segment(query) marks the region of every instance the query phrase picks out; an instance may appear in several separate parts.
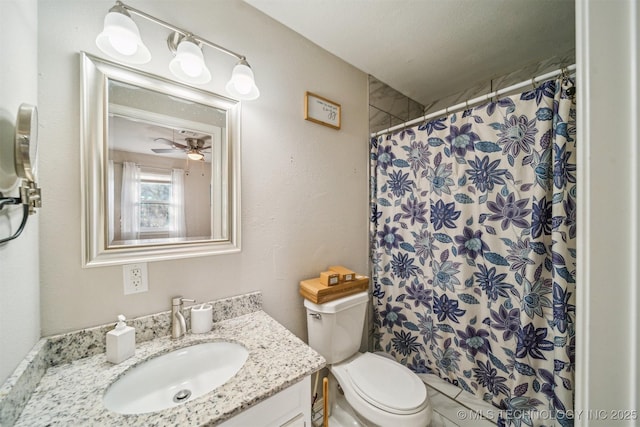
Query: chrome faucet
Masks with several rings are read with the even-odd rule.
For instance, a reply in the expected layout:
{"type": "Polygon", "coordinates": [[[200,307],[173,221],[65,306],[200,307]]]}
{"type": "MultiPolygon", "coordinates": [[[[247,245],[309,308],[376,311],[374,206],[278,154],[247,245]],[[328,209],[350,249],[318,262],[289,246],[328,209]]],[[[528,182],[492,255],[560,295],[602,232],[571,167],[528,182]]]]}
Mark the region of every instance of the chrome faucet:
{"type": "Polygon", "coordinates": [[[186,322],[184,316],[182,312],[184,302],[196,302],[192,299],[188,299],[180,297],[173,297],[172,300],[171,323],[171,335],[172,339],[176,339],[186,335],[187,329],[186,322]]]}

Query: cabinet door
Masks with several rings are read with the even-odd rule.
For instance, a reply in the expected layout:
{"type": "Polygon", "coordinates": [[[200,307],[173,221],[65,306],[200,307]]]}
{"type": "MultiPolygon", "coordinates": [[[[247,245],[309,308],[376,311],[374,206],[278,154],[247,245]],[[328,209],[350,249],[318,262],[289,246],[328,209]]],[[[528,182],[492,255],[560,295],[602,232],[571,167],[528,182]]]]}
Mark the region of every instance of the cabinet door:
{"type": "Polygon", "coordinates": [[[220,424],[220,427],[245,427],[249,426],[262,427],[310,427],[310,394],[311,388],[310,377],[305,377],[303,380],[276,394],[270,397],[230,419],[220,424]]]}
{"type": "Polygon", "coordinates": [[[304,415],[301,413],[298,415],[281,425],[281,427],[306,427],[306,424],[304,419],[304,415]]]}

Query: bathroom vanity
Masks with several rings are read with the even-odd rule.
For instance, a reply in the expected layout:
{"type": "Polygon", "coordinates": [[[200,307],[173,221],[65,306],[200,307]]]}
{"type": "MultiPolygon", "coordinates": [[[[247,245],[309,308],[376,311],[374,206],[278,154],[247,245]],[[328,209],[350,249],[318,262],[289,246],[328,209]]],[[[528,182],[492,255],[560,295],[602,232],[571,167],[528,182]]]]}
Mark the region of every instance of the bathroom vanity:
{"type": "MultiPolygon", "coordinates": [[[[256,293],[214,302],[215,323],[212,331],[205,334],[190,334],[180,340],[172,340],[168,334],[168,313],[163,313],[133,320],[138,341],[134,356],[117,365],[107,362],[104,352],[104,332],[114,325],[108,325],[45,339],[28,358],[37,370],[38,360],[44,360],[47,365],[40,380],[35,382],[29,395],[21,397],[27,403],[15,421],[16,426],[79,425],[123,426],[177,425],[184,426],[219,425],[226,427],[253,425],[268,426],[310,426],[310,375],[326,365],[323,358],[275,320],[261,310],[261,294],[256,293]],[[237,343],[248,350],[247,360],[235,375],[225,383],[206,394],[170,408],[143,414],[119,414],[106,409],[103,403],[103,397],[107,389],[130,369],[160,355],[199,343],[219,341],[237,343]]],[[[11,376],[0,391],[0,410],[3,414],[2,425],[13,424],[7,416],[8,406],[20,401],[20,384],[32,374],[26,369],[11,376]]]]}

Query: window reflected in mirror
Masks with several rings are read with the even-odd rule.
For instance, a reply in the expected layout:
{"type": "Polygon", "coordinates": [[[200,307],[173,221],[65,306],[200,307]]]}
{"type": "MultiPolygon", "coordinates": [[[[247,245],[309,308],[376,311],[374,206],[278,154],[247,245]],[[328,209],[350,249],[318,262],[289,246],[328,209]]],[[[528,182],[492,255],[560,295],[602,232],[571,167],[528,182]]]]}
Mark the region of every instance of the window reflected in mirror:
{"type": "Polygon", "coordinates": [[[87,208],[86,264],[100,264],[100,257],[110,263],[129,262],[139,259],[160,259],[218,253],[226,253],[239,250],[239,143],[238,138],[239,104],[235,101],[180,84],[129,69],[83,54],[84,124],[85,164],[101,170],[86,169],[85,197],[92,202],[87,208]],[[105,230],[101,236],[93,236],[100,230],[105,230]]]}
{"type": "MultiPolygon", "coordinates": [[[[109,129],[109,148],[108,211],[113,213],[108,222],[110,246],[147,243],[159,239],[171,239],[175,241],[224,239],[221,226],[225,219],[225,201],[223,191],[218,191],[214,200],[213,182],[223,182],[222,165],[227,161],[223,147],[224,128],[199,125],[199,129],[210,128],[205,131],[192,129],[185,126],[173,128],[149,121],[147,112],[136,111],[110,102],[109,129]],[[212,177],[212,170],[218,171],[218,176],[212,177]]],[[[220,115],[225,112],[213,112],[220,115]]]]}

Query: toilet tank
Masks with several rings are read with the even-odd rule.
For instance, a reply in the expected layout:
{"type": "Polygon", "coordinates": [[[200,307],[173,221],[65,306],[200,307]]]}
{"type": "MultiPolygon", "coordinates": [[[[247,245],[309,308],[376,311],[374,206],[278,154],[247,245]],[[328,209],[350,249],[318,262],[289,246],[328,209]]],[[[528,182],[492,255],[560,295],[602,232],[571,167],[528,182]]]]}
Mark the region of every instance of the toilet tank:
{"type": "Polygon", "coordinates": [[[319,305],[305,299],[304,303],[307,313],[307,325],[309,341],[309,345],[323,356],[329,364],[337,363],[344,360],[358,352],[360,348],[368,298],[368,292],[362,292],[319,305]]]}

